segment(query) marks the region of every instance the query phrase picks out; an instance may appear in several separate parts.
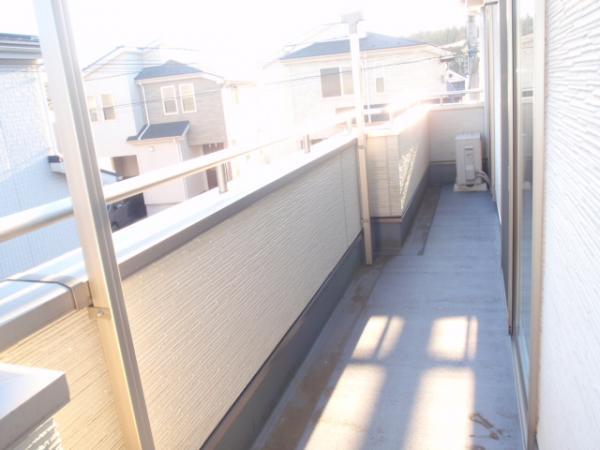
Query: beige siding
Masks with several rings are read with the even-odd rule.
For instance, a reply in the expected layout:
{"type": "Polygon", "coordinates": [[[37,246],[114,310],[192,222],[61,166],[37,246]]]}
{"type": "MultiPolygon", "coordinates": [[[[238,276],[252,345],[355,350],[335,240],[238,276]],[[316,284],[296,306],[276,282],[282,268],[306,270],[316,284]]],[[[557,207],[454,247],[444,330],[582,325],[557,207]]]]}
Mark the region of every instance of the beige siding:
{"type": "Polygon", "coordinates": [[[52,324],[10,348],[0,353],[0,361],[14,364],[58,370],[66,373],[71,400],[53,417],[64,447],[68,449],[80,449],[85,448],[106,449],[123,448],[123,441],[107,373],[96,322],[89,315],[87,309],[73,313],[52,324]]]}
{"type": "Polygon", "coordinates": [[[335,266],[359,231],[355,149],[350,148],[342,153],[328,159],[316,168],[266,197],[125,280],[124,287],[133,335],[155,440],[158,448],[192,449],[201,445],[252,378],[335,266]]]}
{"type": "Polygon", "coordinates": [[[399,128],[392,130],[384,135],[369,135],[367,142],[369,189],[371,215],[375,217],[398,217],[404,214],[412,199],[422,179],[426,176],[429,164],[429,139],[427,111],[421,107],[406,114],[397,121],[404,122],[399,128]]]}
{"type": "Polygon", "coordinates": [[[191,124],[188,136],[189,145],[200,145],[204,143],[227,142],[227,135],[220,83],[202,78],[193,78],[174,81],[155,82],[144,85],[150,123],[160,123],[182,121],[188,120],[191,124]],[[179,84],[193,83],[196,103],[196,112],[190,113],[181,113],[181,103],[178,98],[178,114],[170,115],[164,115],[162,105],[160,87],[174,85],[178,96],[179,90],[179,84]]]}

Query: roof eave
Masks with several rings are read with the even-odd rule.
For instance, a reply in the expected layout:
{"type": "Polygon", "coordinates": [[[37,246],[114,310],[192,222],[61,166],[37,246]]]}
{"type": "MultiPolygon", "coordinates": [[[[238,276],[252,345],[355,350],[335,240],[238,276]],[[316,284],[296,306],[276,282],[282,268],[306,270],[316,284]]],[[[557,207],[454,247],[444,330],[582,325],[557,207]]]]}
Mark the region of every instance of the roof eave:
{"type": "Polygon", "coordinates": [[[175,141],[181,141],[185,138],[185,134],[181,135],[172,137],[163,137],[143,139],[138,139],[136,140],[126,141],[130,144],[138,146],[143,145],[162,143],[167,143],[175,141]]]}
{"type": "Polygon", "coordinates": [[[42,55],[41,50],[39,46],[16,45],[6,42],[0,42],[0,59],[5,60],[27,60],[31,61],[41,59],[42,55]]]}
{"type": "Polygon", "coordinates": [[[152,124],[146,124],[143,130],[141,131],[136,139],[127,140],[127,142],[136,145],[147,143],[166,142],[174,140],[180,141],[185,138],[190,128],[190,124],[189,121],[183,131],[179,135],[175,136],[170,136],[151,138],[144,138],[145,133],[147,132],[151,125],[152,124]]]}
{"type": "MultiPolygon", "coordinates": [[[[431,44],[425,43],[420,43],[418,44],[395,47],[361,50],[360,54],[389,53],[428,47],[435,53],[437,53],[441,56],[451,52],[445,50],[431,44]]],[[[291,58],[280,58],[278,61],[282,63],[300,63],[317,61],[338,58],[346,56],[350,57],[350,52],[340,52],[338,53],[330,53],[322,55],[291,58]]]]}
{"type": "Polygon", "coordinates": [[[176,81],[185,79],[196,78],[202,78],[210,80],[219,83],[224,83],[224,79],[218,76],[204,72],[199,72],[195,73],[192,73],[176,75],[171,75],[157,76],[139,79],[135,80],[138,85],[147,84],[157,83],[161,83],[167,81],[176,81]]]}

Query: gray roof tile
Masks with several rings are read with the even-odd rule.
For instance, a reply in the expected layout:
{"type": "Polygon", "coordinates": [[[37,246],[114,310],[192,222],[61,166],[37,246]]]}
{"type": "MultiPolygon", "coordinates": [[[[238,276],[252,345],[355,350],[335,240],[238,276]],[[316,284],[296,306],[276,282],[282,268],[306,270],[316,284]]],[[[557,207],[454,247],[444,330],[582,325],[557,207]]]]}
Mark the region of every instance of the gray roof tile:
{"type": "Polygon", "coordinates": [[[169,60],[160,65],[148,67],[141,70],[135,78],[135,80],[140,80],[163,77],[198,73],[202,73],[202,71],[196,68],[179,62],[174,60],[169,60]]]}
{"type": "MultiPolygon", "coordinates": [[[[280,60],[286,60],[327,55],[349,53],[350,49],[349,40],[338,40],[317,42],[299,50],[290,53],[281,57],[280,60]]],[[[413,46],[426,44],[426,42],[374,33],[367,33],[365,37],[359,39],[361,51],[365,51],[413,46]]]]}
{"type": "Polygon", "coordinates": [[[137,135],[128,137],[126,141],[135,141],[166,138],[183,136],[188,130],[190,123],[189,121],[180,121],[176,122],[171,122],[156,124],[152,124],[142,129],[137,135]]]}

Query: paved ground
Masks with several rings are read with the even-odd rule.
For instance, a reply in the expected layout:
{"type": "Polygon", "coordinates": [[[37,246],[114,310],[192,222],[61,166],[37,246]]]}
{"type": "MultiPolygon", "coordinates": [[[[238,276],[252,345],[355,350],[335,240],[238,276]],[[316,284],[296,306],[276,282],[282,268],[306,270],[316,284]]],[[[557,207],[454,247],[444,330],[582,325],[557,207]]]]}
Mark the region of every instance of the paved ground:
{"type": "Polygon", "coordinates": [[[499,267],[499,230],[493,203],[487,193],[454,193],[450,187],[428,191],[410,235],[399,254],[381,257],[373,267],[361,269],[255,444],[256,449],[284,450],[289,449],[490,449],[514,450],[521,447],[501,271],[499,267]]]}

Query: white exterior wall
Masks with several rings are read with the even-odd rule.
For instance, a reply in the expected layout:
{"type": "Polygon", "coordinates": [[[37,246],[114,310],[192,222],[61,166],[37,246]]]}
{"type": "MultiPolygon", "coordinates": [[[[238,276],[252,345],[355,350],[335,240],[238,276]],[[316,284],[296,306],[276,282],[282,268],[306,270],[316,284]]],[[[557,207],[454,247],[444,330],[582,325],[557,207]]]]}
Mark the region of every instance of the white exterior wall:
{"type": "MultiPolygon", "coordinates": [[[[177,142],[173,141],[165,141],[167,142],[154,144],[150,146],[131,145],[136,151],[139,170],[142,173],[166,167],[182,161],[183,159],[180,147],[177,142]]],[[[144,192],[144,200],[147,207],[148,214],[151,215],[169,206],[183,201],[187,198],[187,194],[185,180],[179,179],[161,185],[144,192]]]]}
{"type": "Polygon", "coordinates": [[[257,87],[253,84],[242,84],[238,85],[231,85],[225,86],[222,90],[222,98],[226,127],[228,146],[238,146],[251,145],[259,141],[259,131],[261,120],[260,114],[258,110],[259,106],[259,97],[257,87]]]}
{"type": "MultiPolygon", "coordinates": [[[[413,98],[417,98],[428,93],[436,93],[445,90],[444,76],[445,72],[445,65],[439,61],[439,52],[434,51],[432,47],[409,48],[366,52],[362,54],[363,65],[369,69],[365,70],[363,92],[365,104],[394,103],[413,98]],[[384,77],[384,92],[377,94],[375,77],[380,72],[384,77]],[[415,62],[430,58],[436,59],[415,62]]],[[[296,124],[320,118],[330,119],[334,117],[338,108],[353,108],[353,95],[344,95],[337,97],[322,97],[320,74],[320,70],[326,68],[351,68],[350,54],[313,58],[305,58],[278,63],[288,69],[284,79],[296,80],[287,84],[292,99],[293,115],[296,124]]]]}
{"type": "MultiPolygon", "coordinates": [[[[0,217],[70,196],[64,174],[53,173],[47,160],[52,144],[40,74],[34,71],[27,71],[27,66],[22,65],[16,66],[0,65],[0,217]]],[[[74,220],[66,220],[19,238],[4,242],[0,246],[0,279],[28,269],[77,247],[79,243],[74,220]]]]}
{"type": "Polygon", "coordinates": [[[546,101],[545,185],[544,212],[543,289],[538,442],[541,450],[597,449],[600,441],[600,184],[600,92],[599,88],[600,58],[600,3],[592,0],[548,0],[547,4],[546,75],[547,96],[546,101]]]}
{"type": "Polygon", "coordinates": [[[107,66],[99,69],[85,77],[85,84],[86,96],[95,96],[98,109],[99,121],[91,123],[97,156],[101,158],[130,155],[135,153],[134,149],[126,140],[128,136],[136,135],[141,128],[146,122],[143,101],[140,88],[136,85],[134,79],[138,72],[144,67],[142,54],[136,52],[125,52],[109,62],[107,66]],[[112,94],[115,103],[116,119],[104,121],[102,114],[102,94],[112,94]]]}
{"type": "Polygon", "coordinates": [[[258,131],[259,139],[264,140],[268,140],[281,134],[282,130],[291,129],[295,123],[294,112],[294,106],[290,84],[284,81],[290,79],[290,72],[287,67],[282,64],[276,63],[266,68],[262,74],[262,78],[257,86],[257,101],[258,131]]]}
{"type": "Polygon", "coordinates": [[[479,132],[483,138],[485,134],[484,111],[483,104],[477,102],[476,104],[435,106],[429,113],[431,156],[431,162],[454,162],[456,159],[456,151],[455,138],[457,134],[466,133],[479,132]]]}

